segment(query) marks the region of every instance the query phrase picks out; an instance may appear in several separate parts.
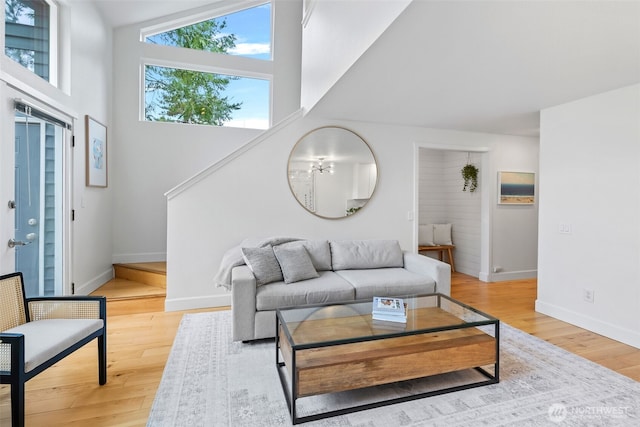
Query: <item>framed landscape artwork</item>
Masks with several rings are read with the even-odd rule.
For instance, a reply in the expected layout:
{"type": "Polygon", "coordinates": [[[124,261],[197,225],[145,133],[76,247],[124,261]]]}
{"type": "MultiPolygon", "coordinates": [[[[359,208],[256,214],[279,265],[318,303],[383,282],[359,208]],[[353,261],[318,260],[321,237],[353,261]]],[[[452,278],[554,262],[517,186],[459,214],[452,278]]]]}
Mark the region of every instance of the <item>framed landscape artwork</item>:
{"type": "Polygon", "coordinates": [[[93,187],[107,187],[108,183],[107,178],[107,127],[86,114],[85,119],[86,147],[86,185],[93,187]]]}
{"type": "Polygon", "coordinates": [[[535,201],[535,173],[531,172],[512,172],[500,171],[498,174],[498,203],[512,205],[533,205],[535,201]]]}

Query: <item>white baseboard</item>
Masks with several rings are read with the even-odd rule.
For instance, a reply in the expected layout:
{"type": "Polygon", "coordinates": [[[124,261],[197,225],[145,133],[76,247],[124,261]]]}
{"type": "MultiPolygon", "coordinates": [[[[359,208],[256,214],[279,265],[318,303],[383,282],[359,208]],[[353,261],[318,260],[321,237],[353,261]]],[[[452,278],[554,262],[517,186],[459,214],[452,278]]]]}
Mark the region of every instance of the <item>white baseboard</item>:
{"type": "Polygon", "coordinates": [[[81,284],[75,283],[75,295],[88,295],[112,279],[113,279],[113,269],[111,268],[95,277],[88,282],[81,284]]]}
{"type": "Polygon", "coordinates": [[[231,294],[202,296],[197,297],[165,299],[165,311],[178,311],[205,308],[231,306],[231,294]]]}
{"type": "Polygon", "coordinates": [[[133,263],[152,262],[162,262],[167,260],[166,252],[160,252],[158,253],[146,253],[124,254],[113,254],[112,259],[113,264],[133,263]]]}
{"type": "Polygon", "coordinates": [[[485,282],[496,282],[513,280],[528,279],[537,277],[537,270],[525,270],[521,271],[504,272],[494,273],[480,272],[478,279],[485,282]]]}
{"type": "Polygon", "coordinates": [[[540,313],[544,314],[574,325],[602,335],[640,349],[640,332],[618,326],[571,310],[552,304],[537,299],[535,303],[535,310],[540,313]]]}

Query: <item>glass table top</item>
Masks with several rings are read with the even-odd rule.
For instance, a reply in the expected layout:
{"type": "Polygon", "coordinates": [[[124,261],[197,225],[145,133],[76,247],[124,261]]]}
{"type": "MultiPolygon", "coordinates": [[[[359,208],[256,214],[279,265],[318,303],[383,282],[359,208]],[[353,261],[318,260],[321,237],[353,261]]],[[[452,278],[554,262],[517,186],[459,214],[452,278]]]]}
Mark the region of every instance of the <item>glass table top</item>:
{"type": "Polygon", "coordinates": [[[308,306],[278,309],[277,315],[281,330],[292,346],[310,346],[331,345],[384,338],[394,336],[400,336],[452,330],[492,324],[496,324],[499,320],[482,312],[442,294],[422,295],[400,297],[407,306],[407,322],[380,321],[372,318],[373,300],[364,300],[347,303],[308,306]]]}

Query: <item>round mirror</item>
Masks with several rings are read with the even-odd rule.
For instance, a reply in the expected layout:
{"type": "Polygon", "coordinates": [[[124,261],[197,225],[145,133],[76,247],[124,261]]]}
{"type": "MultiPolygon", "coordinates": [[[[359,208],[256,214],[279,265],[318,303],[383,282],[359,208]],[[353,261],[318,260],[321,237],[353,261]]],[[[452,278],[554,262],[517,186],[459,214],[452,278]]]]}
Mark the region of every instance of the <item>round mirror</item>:
{"type": "Polygon", "coordinates": [[[323,218],[341,218],[354,214],[366,204],[372,195],[377,182],[377,166],[375,158],[368,144],[356,133],[340,127],[327,126],[313,130],[302,137],[295,145],[290,155],[288,165],[288,181],[292,192],[298,202],[308,211],[323,218]]]}

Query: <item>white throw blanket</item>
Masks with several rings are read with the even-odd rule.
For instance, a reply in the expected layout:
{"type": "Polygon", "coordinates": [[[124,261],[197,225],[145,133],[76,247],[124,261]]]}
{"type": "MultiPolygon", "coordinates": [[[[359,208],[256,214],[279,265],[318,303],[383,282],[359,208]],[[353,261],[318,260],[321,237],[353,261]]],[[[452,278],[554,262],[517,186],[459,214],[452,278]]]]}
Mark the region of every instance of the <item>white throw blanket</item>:
{"type": "Polygon", "coordinates": [[[259,247],[274,246],[293,241],[302,240],[298,238],[282,237],[268,237],[270,238],[258,239],[245,239],[238,245],[226,251],[222,259],[218,272],[214,278],[214,284],[218,287],[223,287],[230,291],[231,288],[231,272],[234,267],[245,264],[242,253],[242,248],[249,247],[259,247]]]}

